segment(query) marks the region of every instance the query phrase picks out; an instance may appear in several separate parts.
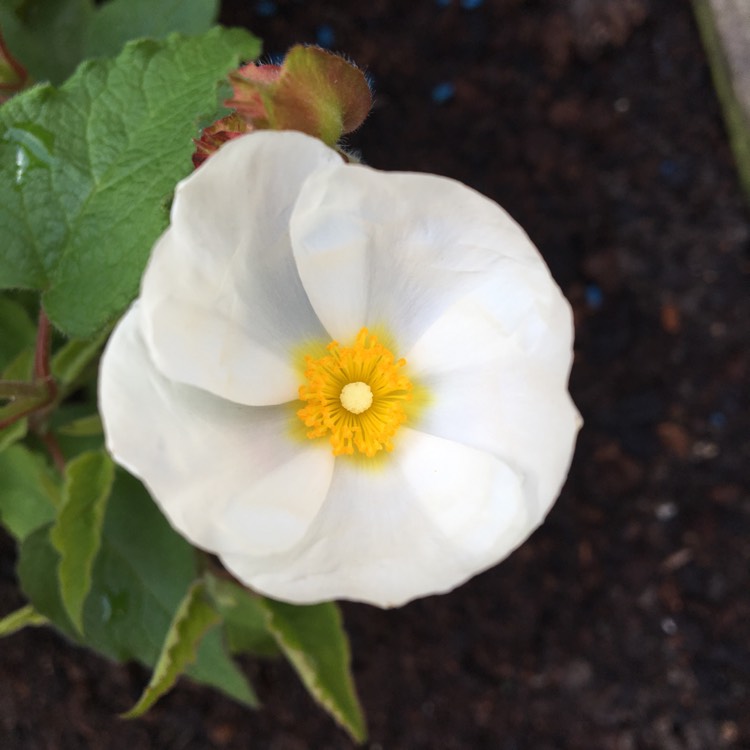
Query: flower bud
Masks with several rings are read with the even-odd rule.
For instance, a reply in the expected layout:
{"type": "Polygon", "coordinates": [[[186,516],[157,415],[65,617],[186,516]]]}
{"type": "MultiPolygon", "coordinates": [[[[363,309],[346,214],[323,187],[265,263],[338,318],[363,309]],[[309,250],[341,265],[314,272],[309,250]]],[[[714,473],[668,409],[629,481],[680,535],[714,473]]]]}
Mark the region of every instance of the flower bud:
{"type": "Polygon", "coordinates": [[[242,117],[256,129],[269,129],[270,125],[262,91],[269,88],[278,81],[281,73],[281,65],[261,65],[251,62],[230,75],[230,79],[234,93],[234,98],[225,102],[226,106],[231,107],[242,117]]]}
{"type": "Polygon", "coordinates": [[[343,135],[359,128],[372,106],[372,96],[366,79],[362,71],[344,58],[317,47],[297,45],[290,50],[281,66],[259,66],[252,63],[238,70],[231,78],[234,89],[234,98],[225,103],[253,125],[254,129],[297,130],[318,138],[333,147],[343,135]]]}
{"type": "Polygon", "coordinates": [[[192,157],[194,168],[199,167],[209,156],[220,148],[227,141],[249,132],[253,129],[243,118],[236,113],[232,113],[209,126],[202,131],[200,139],[194,141],[196,149],[192,157]]]}

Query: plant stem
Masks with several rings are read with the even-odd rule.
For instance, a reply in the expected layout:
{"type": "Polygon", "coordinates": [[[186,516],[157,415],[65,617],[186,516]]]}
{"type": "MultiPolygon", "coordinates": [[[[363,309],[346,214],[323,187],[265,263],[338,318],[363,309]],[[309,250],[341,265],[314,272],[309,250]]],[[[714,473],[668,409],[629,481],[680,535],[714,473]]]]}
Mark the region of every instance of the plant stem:
{"type": "Polygon", "coordinates": [[[34,363],[34,370],[33,375],[35,380],[46,380],[51,378],[50,360],[52,328],[44,309],[40,306],[34,363]]]}
{"type": "Polygon", "coordinates": [[[65,459],[57,439],[53,433],[49,432],[39,433],[39,437],[47,449],[56,467],[61,474],[64,474],[66,464],[65,459]]]}
{"type": "Polygon", "coordinates": [[[43,382],[5,381],[0,380],[0,399],[5,398],[12,400],[20,399],[33,399],[46,400],[49,394],[49,388],[47,384],[43,382]]]}

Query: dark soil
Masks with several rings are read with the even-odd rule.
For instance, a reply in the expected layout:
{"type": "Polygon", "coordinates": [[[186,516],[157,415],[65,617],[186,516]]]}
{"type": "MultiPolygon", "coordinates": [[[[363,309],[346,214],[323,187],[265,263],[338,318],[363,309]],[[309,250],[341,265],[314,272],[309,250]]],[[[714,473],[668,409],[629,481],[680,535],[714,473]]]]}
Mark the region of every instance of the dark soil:
{"type": "MultiPolygon", "coordinates": [[[[352,144],[377,168],[436,172],[458,178],[499,201],[529,231],[577,311],[577,344],[571,391],[586,421],[567,486],[545,525],[512,558],[449,595],[429,598],[392,612],[344,604],[354,655],[354,672],[370,724],[370,749],[703,750],[750,747],[750,538],[748,368],[750,225],[699,37],[686,0],[487,0],[483,3],[383,0],[258,3],[226,1],[223,22],[247,25],[262,37],[271,56],[295,42],[324,40],[368,69],[377,95],[376,108],[352,144]]],[[[158,750],[351,748],[350,740],[312,702],[285,663],[246,663],[266,706],[261,713],[248,712],[209,691],[184,683],[141,720],[126,723],[116,717],[135,700],[147,677],[139,667],[114,666],[41,629],[3,640],[0,655],[0,746],[6,750],[158,750]]],[[[0,612],[21,604],[14,582],[12,545],[3,543],[0,612]]]]}

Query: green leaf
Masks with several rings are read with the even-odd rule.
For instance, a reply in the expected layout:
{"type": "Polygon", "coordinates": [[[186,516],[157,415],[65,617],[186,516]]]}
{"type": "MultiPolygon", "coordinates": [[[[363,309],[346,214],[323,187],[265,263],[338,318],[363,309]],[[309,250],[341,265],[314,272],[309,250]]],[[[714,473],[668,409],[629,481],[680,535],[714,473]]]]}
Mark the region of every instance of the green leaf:
{"type": "Polygon", "coordinates": [[[10,380],[27,381],[31,379],[33,371],[35,342],[29,346],[21,350],[14,359],[7,364],[2,372],[3,379],[10,380]]]}
{"type": "Polygon", "coordinates": [[[85,57],[110,56],[117,53],[127,41],[143,37],[162,38],[172,32],[181,32],[187,34],[199,34],[209,29],[215,21],[218,11],[218,0],[112,0],[98,8],[85,32],[84,51],[85,57]]]}
{"type": "Polygon", "coordinates": [[[196,34],[206,31],[215,21],[218,8],[218,0],[115,0],[96,6],[92,0],[24,0],[20,2],[0,0],[0,22],[10,50],[31,73],[36,80],[48,80],[56,84],[65,80],[82,60],[96,56],[112,56],[118,53],[126,41],[144,37],[159,39],[172,32],[196,34]]]}
{"type": "Polygon", "coordinates": [[[108,455],[102,452],[89,452],[80,455],[67,465],[63,493],[63,501],[56,521],[50,532],[50,540],[60,555],[60,562],[57,570],[62,598],[71,620],[78,630],[82,631],[83,606],[91,586],[92,570],[99,548],[106,505],[114,479],[114,465],[108,455]]]}
{"type": "Polygon", "coordinates": [[[31,605],[27,605],[9,614],[0,620],[0,637],[5,637],[13,634],[28,626],[39,626],[49,624],[47,618],[40,614],[31,605]]]}
{"type": "Polygon", "coordinates": [[[84,632],[87,642],[110,657],[122,661],[135,658],[150,666],[155,664],[171,620],[185,592],[197,576],[195,556],[191,546],[174,532],[138,481],[121,471],[117,471],[105,516],[100,549],[95,563],[91,590],[84,608],[84,632]]]}
{"type": "Polygon", "coordinates": [[[275,640],[271,635],[267,627],[267,612],[260,597],[231,581],[208,576],[207,581],[208,589],[215,605],[224,618],[224,627],[230,652],[237,654],[243,653],[264,656],[278,656],[280,652],[275,640]]]}
{"type": "Polygon", "coordinates": [[[210,685],[235,700],[249,707],[254,708],[258,706],[258,699],[247,679],[228,654],[226,644],[222,636],[221,630],[217,629],[208,633],[200,645],[197,661],[188,668],[186,674],[191,678],[201,683],[210,685]]]}
{"type": "Polygon", "coordinates": [[[51,321],[71,337],[88,338],[117,316],[134,297],[151,247],[167,223],[166,205],[177,181],[188,173],[198,119],[217,110],[217,82],[242,59],[256,56],[259,43],[245,31],[215,28],[201,37],[171,36],[163,42],[142,41],[129,44],[115,60],[87,62],[59,90],[43,85],[12,98],[0,110],[0,286],[43,290],[44,306],[51,321]]]}
{"type": "Polygon", "coordinates": [[[359,743],[366,738],[365,720],[356,693],[350,671],[350,652],[339,609],[333,602],[308,606],[292,605],[264,598],[262,602],[268,616],[268,628],[311,694],[359,743]]]}
{"type": "Polygon", "coordinates": [[[26,436],[28,427],[28,422],[25,417],[4,428],[0,428],[0,453],[21,440],[26,436]]]}
{"type": "Polygon", "coordinates": [[[56,352],[51,361],[51,370],[59,384],[66,386],[71,384],[83,373],[86,368],[98,355],[109,334],[109,328],[105,328],[96,335],[87,339],[73,339],[68,341],[56,352]]]}
{"type": "Polygon", "coordinates": [[[103,425],[99,414],[95,414],[79,418],[62,425],[58,428],[58,432],[69,437],[94,437],[103,435],[103,425]]]}
{"type": "Polygon", "coordinates": [[[187,665],[195,661],[198,646],[208,631],[220,622],[220,616],[211,604],[206,594],[204,581],[199,580],[193,584],[180,604],[171,623],[161,652],[148,685],[135,705],[127,713],[122,714],[122,718],[134,718],[142,715],[163,695],[170,690],[187,665]]]}
{"type": "Polygon", "coordinates": [[[34,531],[50,522],[56,516],[56,506],[59,502],[59,491],[56,478],[42,457],[19,445],[15,445],[0,453],[0,523],[20,542],[34,531]]]}
{"type": "Polygon", "coordinates": [[[0,297],[0,373],[4,370],[23,349],[35,347],[36,327],[29,317],[23,306],[11,299],[0,297]]]}
{"type": "Polygon", "coordinates": [[[70,75],[84,56],[83,31],[88,25],[93,14],[93,0],[25,0],[21,2],[2,0],[0,4],[0,26],[11,52],[37,80],[48,80],[59,83],[70,75]]]}
{"type": "MultiPolygon", "coordinates": [[[[106,513],[100,549],[94,565],[91,589],[84,605],[83,634],[77,632],[63,604],[57,577],[49,572],[57,569],[60,557],[49,539],[50,526],[39,528],[24,540],[19,553],[18,572],[22,590],[35,608],[68,636],[117,661],[137,660],[151,668],[156,664],[171,623],[183,597],[198,575],[195,550],[173,531],[137,479],[117,470],[106,513]]],[[[188,670],[188,675],[197,681],[217,688],[241,703],[253,706],[257,701],[245,678],[229,656],[217,630],[208,634],[200,645],[196,662],[188,670]]]]}
{"type": "MultiPolygon", "coordinates": [[[[196,554],[193,548],[173,531],[139,482],[123,472],[118,471],[107,508],[100,550],[94,568],[92,586],[84,608],[84,631],[86,643],[110,657],[121,661],[135,659],[149,666],[155,665],[174,614],[186,592],[197,576],[196,554]]],[[[188,674],[198,681],[218,688],[239,702],[254,706],[255,698],[246,680],[228,654],[216,631],[208,635],[200,646],[196,663],[189,668],[188,674]]]]}
{"type": "Polygon", "coordinates": [[[103,433],[100,428],[97,433],[98,415],[92,415],[92,410],[96,409],[95,394],[87,391],[82,391],[77,395],[88,399],[83,401],[70,399],[59,406],[50,417],[48,423],[50,431],[54,433],[61,451],[66,461],[70,461],[82,452],[101,450],[104,446],[103,433]]]}
{"type": "Polygon", "coordinates": [[[34,608],[60,630],[73,640],[81,639],[68,615],[60,591],[58,577],[52,572],[57,569],[59,562],[59,555],[50,542],[49,535],[51,524],[36,529],[24,538],[20,546],[17,567],[17,573],[22,590],[34,608]]]}
{"type": "MultiPolygon", "coordinates": [[[[2,379],[16,381],[27,381],[31,378],[34,356],[34,344],[35,334],[34,332],[31,345],[21,351],[5,368],[2,372],[2,379]]],[[[22,418],[6,427],[0,429],[0,453],[26,436],[28,428],[28,418],[22,418]]],[[[4,411],[4,407],[0,407],[0,412],[4,411]]]]}

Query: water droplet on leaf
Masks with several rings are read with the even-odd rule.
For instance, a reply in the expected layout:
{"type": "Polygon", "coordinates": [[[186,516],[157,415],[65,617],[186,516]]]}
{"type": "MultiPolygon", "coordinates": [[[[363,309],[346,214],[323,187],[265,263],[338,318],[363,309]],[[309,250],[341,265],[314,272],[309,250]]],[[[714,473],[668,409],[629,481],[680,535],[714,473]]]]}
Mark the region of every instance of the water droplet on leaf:
{"type": "Polygon", "coordinates": [[[112,613],[112,605],[109,597],[105,595],[101,597],[101,619],[103,623],[107,623],[111,619],[112,613]]]}
{"type": "Polygon", "coordinates": [[[54,140],[54,134],[34,123],[20,123],[12,127],[8,128],[3,137],[4,140],[15,145],[14,164],[15,185],[19,186],[23,185],[29,171],[36,168],[50,169],[54,164],[56,159],[53,154],[54,140]]]}

